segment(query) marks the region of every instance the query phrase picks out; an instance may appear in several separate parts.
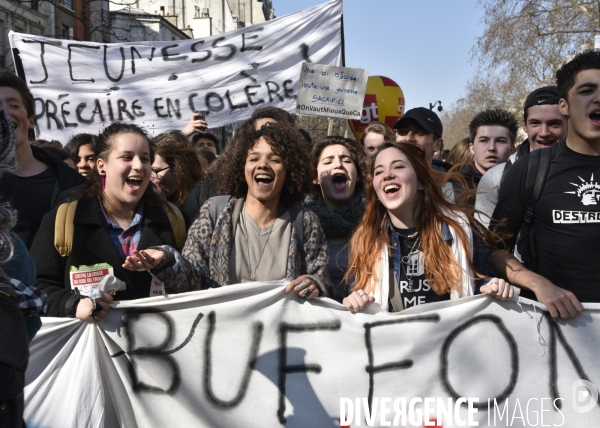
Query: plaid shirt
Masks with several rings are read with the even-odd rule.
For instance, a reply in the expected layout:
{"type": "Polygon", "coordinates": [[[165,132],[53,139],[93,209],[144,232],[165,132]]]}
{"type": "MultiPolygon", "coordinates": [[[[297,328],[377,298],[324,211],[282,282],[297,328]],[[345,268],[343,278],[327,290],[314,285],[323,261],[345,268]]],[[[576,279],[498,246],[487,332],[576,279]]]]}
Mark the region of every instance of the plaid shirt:
{"type": "Polygon", "coordinates": [[[119,225],[114,222],[109,218],[101,204],[100,204],[102,212],[107,223],[109,235],[123,259],[133,254],[137,249],[138,244],[140,240],[143,226],[142,224],[143,212],[143,204],[140,205],[134,216],[134,217],[127,230],[123,230],[119,225]]]}
{"type": "Polygon", "coordinates": [[[32,286],[27,285],[17,279],[7,278],[8,282],[14,289],[17,299],[19,307],[25,317],[32,316],[39,316],[45,314],[47,309],[47,297],[45,293],[32,286]]]}

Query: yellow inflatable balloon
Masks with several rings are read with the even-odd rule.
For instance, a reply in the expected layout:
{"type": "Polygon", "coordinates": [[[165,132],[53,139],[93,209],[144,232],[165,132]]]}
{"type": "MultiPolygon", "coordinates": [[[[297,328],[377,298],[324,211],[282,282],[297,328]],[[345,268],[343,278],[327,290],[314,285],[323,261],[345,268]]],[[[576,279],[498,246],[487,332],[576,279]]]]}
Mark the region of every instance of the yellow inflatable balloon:
{"type": "Polygon", "coordinates": [[[382,122],[392,127],[402,116],[404,112],[405,102],[403,91],[396,82],[389,78],[382,76],[370,76],[368,79],[362,113],[360,120],[349,120],[349,124],[357,139],[359,139],[362,133],[369,123],[374,122],[382,122]]]}

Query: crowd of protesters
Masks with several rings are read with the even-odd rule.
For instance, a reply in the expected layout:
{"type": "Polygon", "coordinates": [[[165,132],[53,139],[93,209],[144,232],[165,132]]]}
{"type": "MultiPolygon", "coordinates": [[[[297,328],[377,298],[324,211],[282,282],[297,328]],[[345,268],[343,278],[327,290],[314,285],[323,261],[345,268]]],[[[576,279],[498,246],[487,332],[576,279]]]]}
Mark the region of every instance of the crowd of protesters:
{"type": "Polygon", "coordinates": [[[571,318],[583,311],[582,302],[600,302],[600,277],[592,267],[600,250],[600,186],[594,178],[600,174],[600,51],[587,51],[566,62],[556,73],[556,85],[539,88],[525,96],[522,127],[528,138],[516,148],[518,121],[512,112],[493,108],[475,114],[463,138],[445,157],[442,121],[428,108],[409,109],[392,128],[382,123],[370,123],[358,141],[334,135],[314,142],[294,124],[294,116],[276,107],[257,108],[228,142],[220,142],[203,116],[194,114],[187,126],[152,137],[135,124],[112,123],[99,135],[79,134],[64,142],[34,140],[34,100],[24,81],[9,72],[0,72],[0,302],[5,344],[0,361],[0,418],[20,427],[23,409],[23,385],[28,343],[41,325],[39,316],[74,317],[94,323],[104,318],[113,301],[143,298],[159,293],[179,293],[254,281],[288,280],[285,292],[297,294],[302,299],[333,298],[355,313],[376,302],[386,311],[398,312],[414,306],[484,293],[504,300],[519,294],[543,303],[552,317],[571,318]],[[71,284],[70,271],[95,264],[110,264],[114,272],[101,292],[88,294],[71,284]]]}

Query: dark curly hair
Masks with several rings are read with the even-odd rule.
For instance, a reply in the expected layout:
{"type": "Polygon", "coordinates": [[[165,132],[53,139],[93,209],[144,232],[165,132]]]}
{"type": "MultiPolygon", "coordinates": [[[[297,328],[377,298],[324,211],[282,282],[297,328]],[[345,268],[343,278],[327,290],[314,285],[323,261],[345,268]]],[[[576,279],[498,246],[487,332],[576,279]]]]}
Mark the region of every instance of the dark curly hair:
{"type": "Polygon", "coordinates": [[[559,97],[568,101],[568,92],[573,86],[578,73],[585,70],[596,69],[600,69],[600,51],[596,50],[588,50],[576,55],[571,61],[565,63],[556,71],[556,82],[558,89],[559,97]]]}
{"type": "Polygon", "coordinates": [[[160,134],[153,139],[155,154],[163,158],[172,170],[179,186],[168,200],[178,206],[183,203],[191,191],[203,177],[203,168],[199,157],[195,149],[187,138],[179,131],[171,131],[160,134]]]}
{"type": "Polygon", "coordinates": [[[286,177],[279,202],[286,207],[295,204],[300,204],[310,189],[310,172],[308,156],[303,138],[296,128],[287,123],[270,123],[263,126],[260,131],[252,131],[238,132],[223,154],[220,158],[227,161],[219,163],[218,179],[220,183],[219,194],[228,194],[237,198],[247,197],[248,187],[245,176],[245,165],[249,151],[257,144],[258,140],[263,136],[276,154],[281,157],[286,171],[286,177]]]}
{"type": "MultiPolygon", "coordinates": [[[[366,165],[364,161],[363,149],[353,140],[339,136],[330,136],[320,139],[313,147],[310,156],[310,164],[312,180],[316,180],[318,176],[317,168],[319,163],[320,157],[325,148],[332,145],[342,145],[350,152],[350,156],[357,170],[357,181],[354,193],[363,192],[364,188],[366,165]]],[[[321,185],[311,182],[311,194],[315,197],[322,197],[321,185]]]]}

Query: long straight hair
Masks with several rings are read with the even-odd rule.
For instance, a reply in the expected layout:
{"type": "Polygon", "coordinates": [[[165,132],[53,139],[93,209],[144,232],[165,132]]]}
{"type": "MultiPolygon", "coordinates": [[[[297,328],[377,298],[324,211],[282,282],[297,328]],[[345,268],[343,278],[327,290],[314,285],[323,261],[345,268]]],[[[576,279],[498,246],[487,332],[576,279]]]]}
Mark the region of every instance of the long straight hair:
{"type": "MultiPolygon", "coordinates": [[[[467,274],[455,259],[450,245],[442,239],[441,224],[445,223],[452,227],[455,233],[453,237],[462,245],[467,255],[469,268],[475,272],[470,253],[470,237],[465,233],[464,224],[460,224],[456,218],[465,216],[471,224],[478,224],[471,213],[463,211],[460,205],[448,202],[440,188],[450,180],[457,180],[466,190],[466,184],[461,176],[456,174],[443,174],[432,170],[425,160],[425,153],[418,145],[407,143],[392,143],[388,142],[383,144],[373,158],[366,182],[366,209],[361,223],[352,237],[350,243],[349,269],[345,277],[346,282],[353,277],[354,283],[352,290],[364,290],[372,293],[378,280],[378,270],[383,246],[390,244],[386,226],[390,217],[388,211],[379,201],[373,185],[373,167],[378,156],[382,151],[391,148],[399,151],[405,155],[415,170],[418,182],[424,188],[418,191],[413,210],[422,244],[425,272],[433,291],[441,295],[460,289],[462,275],[467,274]]],[[[484,231],[486,240],[497,241],[499,237],[484,231]]],[[[482,234],[477,229],[472,232],[482,234]]],[[[468,194],[459,198],[466,199],[468,194]]]]}

